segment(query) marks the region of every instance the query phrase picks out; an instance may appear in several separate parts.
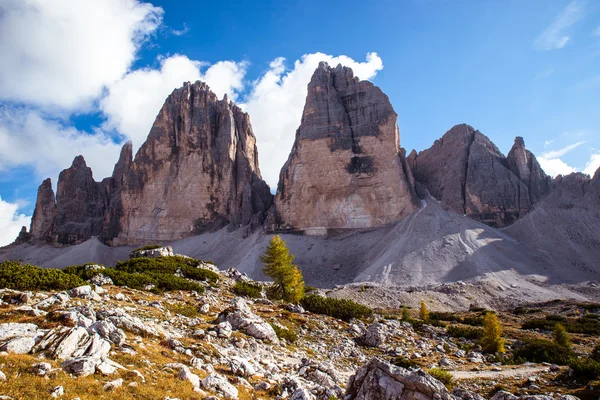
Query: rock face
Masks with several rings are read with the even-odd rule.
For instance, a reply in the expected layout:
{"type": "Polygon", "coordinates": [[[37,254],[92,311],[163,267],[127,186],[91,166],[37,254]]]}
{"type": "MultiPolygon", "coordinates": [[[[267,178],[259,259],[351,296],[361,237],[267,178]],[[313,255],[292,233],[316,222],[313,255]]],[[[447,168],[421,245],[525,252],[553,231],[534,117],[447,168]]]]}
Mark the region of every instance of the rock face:
{"type": "Polygon", "coordinates": [[[351,400],[391,400],[428,399],[455,400],[442,383],[421,370],[411,371],[395,366],[374,357],[367,365],[360,368],[355,375],[351,377],[348,383],[344,399],[351,400]]]}
{"type": "Polygon", "coordinates": [[[56,216],[56,212],[55,197],[50,178],[44,180],[38,189],[36,204],[32,218],[30,232],[30,236],[41,241],[53,241],[53,231],[54,219],[56,216]]]}
{"type": "Polygon", "coordinates": [[[261,177],[258,165],[258,156],[249,116],[226,98],[220,101],[205,83],[197,82],[174,91],[168,98],[158,115],[147,140],[138,151],[135,159],[131,162],[131,145],[125,145],[112,178],[112,187],[107,239],[114,239],[113,244],[139,243],[149,240],[173,240],[230,224],[237,226],[262,223],[264,213],[271,206],[272,198],[268,187],[261,177]]]}
{"type": "Polygon", "coordinates": [[[523,137],[516,137],[512,148],[506,157],[509,169],[523,182],[525,183],[528,189],[530,203],[534,205],[545,196],[549,193],[552,187],[552,179],[543,171],[536,158],[530,151],[526,150],[523,137]]]}
{"type": "Polygon", "coordinates": [[[359,81],[350,68],[339,66],[332,68],[321,62],[308,85],[308,92],[302,118],[291,153],[281,172],[274,208],[269,218],[269,228],[276,230],[293,230],[321,234],[326,233],[328,229],[359,228],[370,228],[401,219],[418,208],[418,200],[415,193],[411,174],[399,146],[399,132],[397,126],[397,117],[386,95],[369,81],[359,81]]]}
{"type": "Polygon", "coordinates": [[[156,241],[179,239],[230,224],[232,228],[248,225],[255,227],[260,226],[273,199],[267,184],[262,180],[258,166],[258,156],[249,116],[226,98],[219,100],[206,84],[198,81],[175,90],[167,99],[157,117],[146,142],[142,145],[134,160],[130,141],[124,145],[112,176],[100,182],[95,181],[82,156],[75,158],[72,166],[60,174],[55,203],[50,180],[46,180],[40,187],[32,225],[32,238],[71,245],[98,235],[108,244],[134,244],[156,241]]]}
{"type": "Polygon", "coordinates": [[[58,179],[56,198],[56,215],[54,220],[53,233],[59,243],[68,244],[75,244],[86,240],[92,236],[98,235],[102,231],[104,220],[104,216],[107,206],[107,194],[103,183],[94,181],[91,170],[82,156],[78,156],[74,160],[71,167],[61,172],[58,179]]]}
{"type": "Polygon", "coordinates": [[[582,173],[575,173],[565,176],[558,176],[553,183],[554,189],[537,204],[534,210],[511,226],[507,228],[507,232],[522,242],[530,245],[550,256],[553,262],[561,268],[569,272],[567,279],[577,280],[579,276],[597,270],[600,253],[600,176],[597,171],[593,179],[582,173]]]}
{"type": "Polygon", "coordinates": [[[551,190],[551,180],[542,170],[532,153],[526,150],[522,138],[518,137],[508,157],[504,157],[495,145],[484,135],[465,124],[453,126],[441,139],[435,141],[432,147],[417,154],[413,151],[408,158],[415,179],[426,187],[433,196],[442,202],[444,208],[460,213],[495,227],[502,227],[510,224],[532,209],[533,205],[546,195],[551,190]]]}

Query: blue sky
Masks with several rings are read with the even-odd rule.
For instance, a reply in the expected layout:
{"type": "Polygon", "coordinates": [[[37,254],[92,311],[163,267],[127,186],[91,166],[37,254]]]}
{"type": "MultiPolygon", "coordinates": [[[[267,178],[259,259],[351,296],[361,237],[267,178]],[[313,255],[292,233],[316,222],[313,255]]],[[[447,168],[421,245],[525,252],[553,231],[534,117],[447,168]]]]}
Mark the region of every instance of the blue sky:
{"type": "Polygon", "coordinates": [[[144,139],[165,97],[185,80],[205,79],[220,97],[226,93],[249,112],[257,138],[263,176],[273,188],[280,168],[287,157],[300,119],[307,82],[320,59],[351,65],[359,77],[373,80],[389,97],[397,113],[403,148],[424,150],[452,126],[465,121],[489,136],[505,154],[516,136],[522,136],[550,174],[595,170],[600,160],[600,2],[583,0],[477,1],[408,0],[404,1],[296,1],[226,2],[110,0],[5,0],[0,3],[0,125],[0,245],[10,242],[32,213],[37,187],[44,178],[51,177],[55,185],[59,171],[69,166],[74,156],[82,152],[98,180],[110,174],[123,140],[132,139],[136,148],[144,139]]]}

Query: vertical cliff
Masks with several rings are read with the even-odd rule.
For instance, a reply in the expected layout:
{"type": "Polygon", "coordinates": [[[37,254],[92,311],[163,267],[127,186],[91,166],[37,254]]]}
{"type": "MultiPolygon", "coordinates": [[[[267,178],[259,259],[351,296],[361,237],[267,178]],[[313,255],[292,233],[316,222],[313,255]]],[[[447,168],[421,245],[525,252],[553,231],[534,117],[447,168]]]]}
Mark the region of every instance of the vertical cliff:
{"type": "Polygon", "coordinates": [[[292,230],[322,234],[331,229],[360,228],[371,228],[398,220],[417,209],[419,204],[399,144],[399,132],[397,126],[397,116],[385,94],[370,82],[359,80],[349,68],[339,65],[333,68],[322,62],[314,73],[310,82],[302,118],[291,153],[281,172],[274,208],[269,217],[269,228],[276,230],[292,230]]]}

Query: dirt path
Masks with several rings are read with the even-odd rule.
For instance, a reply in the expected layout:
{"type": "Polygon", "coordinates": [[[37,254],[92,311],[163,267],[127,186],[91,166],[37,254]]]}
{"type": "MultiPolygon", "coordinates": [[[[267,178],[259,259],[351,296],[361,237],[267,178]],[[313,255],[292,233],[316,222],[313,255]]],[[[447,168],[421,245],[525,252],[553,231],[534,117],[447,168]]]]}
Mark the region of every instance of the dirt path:
{"type": "Polygon", "coordinates": [[[525,378],[531,375],[550,370],[548,366],[523,366],[509,369],[505,369],[501,371],[493,371],[489,370],[483,371],[460,371],[454,370],[448,371],[458,380],[485,379],[514,378],[525,378]]]}

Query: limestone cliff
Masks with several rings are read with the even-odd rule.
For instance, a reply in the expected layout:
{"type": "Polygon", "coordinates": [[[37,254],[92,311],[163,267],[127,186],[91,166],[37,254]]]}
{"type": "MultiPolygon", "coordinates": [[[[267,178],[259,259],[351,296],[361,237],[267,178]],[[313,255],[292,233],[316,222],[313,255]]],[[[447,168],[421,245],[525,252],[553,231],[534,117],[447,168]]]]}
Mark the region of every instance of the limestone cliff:
{"type": "Polygon", "coordinates": [[[532,209],[533,205],[549,192],[552,184],[550,179],[543,171],[532,153],[526,150],[522,138],[518,137],[509,155],[505,157],[491,141],[480,132],[465,124],[460,124],[453,127],[428,149],[419,153],[413,152],[409,155],[408,160],[416,180],[424,185],[434,197],[441,201],[445,208],[471,217],[492,226],[499,227],[508,225],[532,209]]]}
{"type": "Polygon", "coordinates": [[[329,229],[370,228],[401,219],[418,208],[419,204],[404,157],[404,153],[400,152],[397,116],[385,94],[370,82],[359,80],[349,68],[339,65],[333,68],[322,62],[314,73],[310,82],[302,118],[291,153],[281,172],[274,208],[269,217],[269,228],[275,230],[289,230],[320,234],[326,233],[329,229]]]}
{"type": "Polygon", "coordinates": [[[40,188],[30,234],[34,240],[46,240],[54,243],[75,244],[98,234],[104,242],[112,244],[130,244],[174,240],[227,225],[236,228],[247,225],[256,227],[261,225],[273,198],[267,185],[261,178],[255,139],[248,115],[226,98],[219,100],[206,84],[198,81],[175,90],[167,99],[156,119],[147,140],[139,149],[134,160],[130,141],[124,145],[112,176],[100,182],[95,181],[82,156],[75,158],[72,166],[60,174],[55,202],[50,181],[45,181],[40,188]]]}

